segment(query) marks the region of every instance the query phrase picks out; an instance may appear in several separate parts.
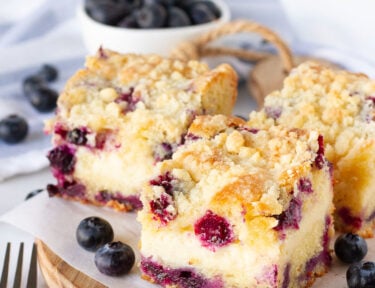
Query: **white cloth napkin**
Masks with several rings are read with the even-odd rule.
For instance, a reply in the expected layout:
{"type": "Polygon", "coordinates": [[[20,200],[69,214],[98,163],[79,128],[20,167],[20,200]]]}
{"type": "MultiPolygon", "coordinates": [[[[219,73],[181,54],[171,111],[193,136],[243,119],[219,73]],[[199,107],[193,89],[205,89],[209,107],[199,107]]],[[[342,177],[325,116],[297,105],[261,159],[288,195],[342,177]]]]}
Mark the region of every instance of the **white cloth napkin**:
{"type": "Polygon", "coordinates": [[[60,91],[66,81],[77,69],[83,65],[85,52],[81,39],[78,24],[74,18],[73,8],[77,1],[55,1],[39,0],[30,5],[26,5],[25,1],[0,1],[0,8],[0,119],[12,114],[17,114],[26,118],[29,125],[29,132],[25,141],[15,145],[11,145],[0,142],[0,161],[7,164],[0,165],[0,181],[15,175],[36,171],[48,165],[46,155],[51,139],[43,133],[43,121],[52,117],[54,113],[39,113],[29,104],[22,92],[22,82],[24,78],[38,71],[42,64],[53,64],[59,71],[59,80],[51,84],[52,88],[60,91]],[[19,14],[13,12],[16,7],[29,7],[30,9],[20,9],[19,14]]]}

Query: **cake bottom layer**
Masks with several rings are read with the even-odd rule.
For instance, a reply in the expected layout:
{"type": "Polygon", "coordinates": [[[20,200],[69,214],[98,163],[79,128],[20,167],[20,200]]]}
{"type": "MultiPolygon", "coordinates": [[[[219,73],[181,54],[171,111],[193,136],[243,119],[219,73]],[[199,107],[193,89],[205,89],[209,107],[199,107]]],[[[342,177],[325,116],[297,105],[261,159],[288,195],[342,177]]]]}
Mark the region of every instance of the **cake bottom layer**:
{"type": "Polygon", "coordinates": [[[206,249],[189,229],[190,225],[180,226],[172,222],[174,228],[167,226],[144,225],[146,215],[144,211],[139,214],[139,218],[143,224],[141,239],[141,252],[142,256],[141,269],[145,278],[164,287],[172,287],[185,288],[189,287],[204,288],[296,288],[309,287],[314,282],[315,278],[324,274],[327,270],[331,262],[329,246],[334,233],[332,215],[333,208],[332,201],[333,196],[331,181],[328,171],[322,170],[313,172],[310,184],[311,192],[301,193],[291,203],[285,214],[288,219],[282,220],[289,222],[283,226],[260,230],[250,230],[255,227],[262,227],[252,221],[262,221],[262,217],[252,219],[250,226],[241,221],[236,221],[238,229],[244,233],[237,236],[239,240],[219,249],[206,249]],[[184,281],[193,281],[197,286],[185,286],[184,281]],[[247,234],[248,238],[240,236],[247,234]]]}
{"type": "Polygon", "coordinates": [[[125,196],[118,192],[112,193],[105,191],[101,191],[95,194],[88,194],[85,186],[74,181],[73,183],[65,182],[61,185],[62,184],[55,185],[51,184],[47,185],[47,190],[51,198],[57,196],[70,200],[74,200],[79,201],[83,203],[91,204],[99,206],[106,206],[114,209],[118,211],[127,211],[138,210],[142,208],[142,203],[140,200],[139,195],[129,195],[125,196]]]}

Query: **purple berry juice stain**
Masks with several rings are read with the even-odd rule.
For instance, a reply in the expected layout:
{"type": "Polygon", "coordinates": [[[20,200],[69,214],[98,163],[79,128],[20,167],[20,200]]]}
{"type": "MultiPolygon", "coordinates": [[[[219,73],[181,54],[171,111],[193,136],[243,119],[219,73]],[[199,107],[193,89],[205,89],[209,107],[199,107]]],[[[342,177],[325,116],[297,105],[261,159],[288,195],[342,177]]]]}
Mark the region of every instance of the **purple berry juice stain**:
{"type": "Polygon", "coordinates": [[[199,238],[203,246],[208,248],[213,251],[218,247],[225,246],[233,241],[233,232],[228,221],[224,218],[220,216],[215,214],[209,209],[204,216],[196,221],[194,228],[195,235],[199,238]]]}

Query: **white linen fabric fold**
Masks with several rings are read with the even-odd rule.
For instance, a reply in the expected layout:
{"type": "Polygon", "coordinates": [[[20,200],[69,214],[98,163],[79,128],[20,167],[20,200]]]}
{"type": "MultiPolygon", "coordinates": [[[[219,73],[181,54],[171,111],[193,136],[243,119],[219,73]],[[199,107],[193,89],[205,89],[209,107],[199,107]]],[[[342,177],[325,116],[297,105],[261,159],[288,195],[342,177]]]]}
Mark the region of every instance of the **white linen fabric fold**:
{"type": "Polygon", "coordinates": [[[18,2],[18,7],[23,7],[27,1],[1,1],[0,6],[0,99],[0,119],[12,114],[17,114],[25,118],[29,125],[29,132],[27,138],[22,143],[11,145],[0,142],[0,161],[7,164],[0,166],[0,181],[18,174],[33,172],[46,167],[48,163],[46,155],[51,139],[43,133],[43,122],[47,119],[52,117],[54,113],[39,113],[30,105],[22,91],[22,81],[28,76],[37,72],[43,64],[51,64],[59,70],[59,79],[50,86],[60,91],[66,81],[77,69],[83,65],[85,52],[82,42],[77,22],[74,18],[74,7],[78,5],[76,1],[51,1],[45,0],[30,6],[30,11],[21,10],[22,19],[9,17],[4,17],[6,11],[11,11],[16,7],[14,2],[18,2]],[[14,24],[11,20],[15,20],[14,24]]]}
{"type": "MultiPolygon", "coordinates": [[[[375,24],[375,19],[372,14],[375,9],[375,2],[371,0],[348,0],[344,1],[338,0],[307,0],[303,1],[297,0],[279,0],[286,14],[299,42],[316,46],[324,47],[337,52],[342,55],[344,54],[350,58],[354,58],[367,64],[370,69],[366,67],[361,68],[361,72],[369,73],[374,78],[375,54],[375,32],[374,28],[375,24]],[[358,15],[358,17],[353,18],[354,15],[358,15]]],[[[329,56],[335,53],[323,54],[329,56]]]]}

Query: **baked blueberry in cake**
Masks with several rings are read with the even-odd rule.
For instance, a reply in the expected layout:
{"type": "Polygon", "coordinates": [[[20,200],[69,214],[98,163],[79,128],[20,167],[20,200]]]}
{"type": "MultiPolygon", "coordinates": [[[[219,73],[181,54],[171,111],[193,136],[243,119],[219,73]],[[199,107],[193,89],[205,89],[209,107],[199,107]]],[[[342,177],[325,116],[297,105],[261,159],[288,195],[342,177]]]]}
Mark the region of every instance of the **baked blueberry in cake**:
{"type": "Polygon", "coordinates": [[[87,58],[86,68],[78,71],[67,83],[58,100],[58,106],[55,118],[46,124],[46,130],[53,135],[53,147],[48,155],[52,172],[57,180],[57,184],[52,184],[47,187],[50,194],[100,205],[107,205],[119,210],[128,210],[141,207],[139,196],[142,184],[148,178],[155,164],[170,157],[175,149],[185,141],[187,129],[195,117],[202,114],[230,114],[237,95],[237,77],[234,71],[229,65],[223,64],[211,71],[206,64],[195,61],[184,62],[164,58],[154,55],[119,54],[108,50],[100,49],[96,55],[87,58]]]}
{"type": "Polygon", "coordinates": [[[142,195],[143,208],[137,216],[142,225],[140,251],[142,256],[140,267],[144,278],[165,287],[189,288],[194,287],[204,288],[307,287],[312,284],[315,278],[325,273],[331,261],[329,247],[333,231],[333,189],[329,163],[325,158],[322,144],[323,138],[318,132],[298,129],[288,129],[276,126],[265,129],[256,129],[241,119],[217,115],[196,117],[189,129],[184,144],[178,147],[171,158],[157,164],[154,175],[145,186],[142,195]]]}
{"type": "Polygon", "coordinates": [[[287,127],[292,127],[318,130],[324,139],[324,148],[326,157],[333,164],[334,184],[335,225],[338,230],[357,233],[367,237],[373,236],[373,229],[375,222],[375,178],[373,174],[375,166],[375,81],[368,79],[364,74],[355,74],[344,71],[333,70],[314,63],[305,63],[296,68],[284,82],[284,87],[279,91],[275,91],[266,97],[263,111],[251,113],[249,124],[258,127],[268,127],[272,125],[283,125],[287,127]]]}

